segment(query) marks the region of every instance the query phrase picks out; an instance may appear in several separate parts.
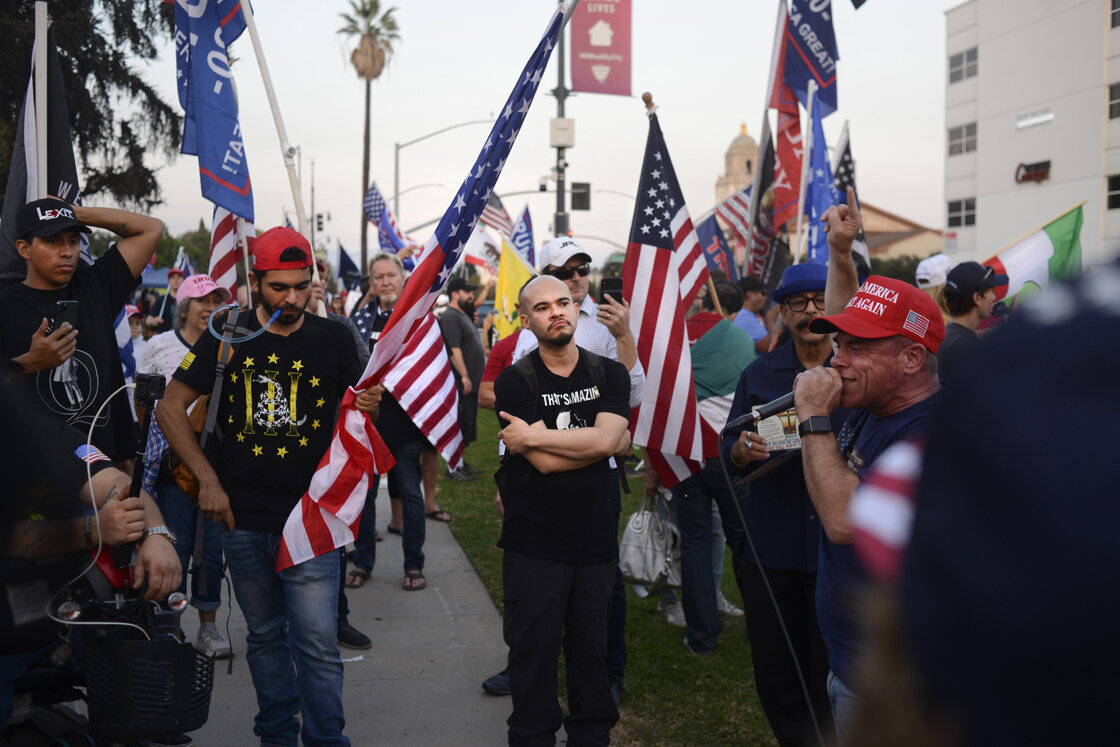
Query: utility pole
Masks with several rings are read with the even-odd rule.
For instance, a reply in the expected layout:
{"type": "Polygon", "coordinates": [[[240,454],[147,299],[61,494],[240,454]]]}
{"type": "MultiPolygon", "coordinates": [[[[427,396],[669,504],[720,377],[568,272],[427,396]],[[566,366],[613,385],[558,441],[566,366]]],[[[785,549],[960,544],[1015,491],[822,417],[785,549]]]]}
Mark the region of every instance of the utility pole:
{"type": "MultiPolygon", "coordinates": [[[[556,145],[557,157],[555,171],[557,200],[554,221],[554,235],[559,236],[567,235],[569,228],[569,217],[565,208],[565,150],[564,146],[556,145]]],[[[565,85],[565,46],[564,29],[560,30],[557,49],[558,59],[558,85],[552,92],[557,100],[557,118],[565,119],[565,101],[571,91],[565,85]]]]}
{"type": "Polygon", "coordinates": [[[315,171],[314,167],[315,163],[314,159],[310,159],[310,214],[311,218],[310,223],[310,241],[313,252],[315,245],[316,213],[315,212],[315,171]]]}

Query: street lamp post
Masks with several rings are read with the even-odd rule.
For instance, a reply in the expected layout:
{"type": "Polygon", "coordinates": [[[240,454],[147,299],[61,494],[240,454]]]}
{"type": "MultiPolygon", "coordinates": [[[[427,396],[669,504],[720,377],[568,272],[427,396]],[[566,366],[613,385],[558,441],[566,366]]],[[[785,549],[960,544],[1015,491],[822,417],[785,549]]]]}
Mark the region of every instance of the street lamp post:
{"type": "Polygon", "coordinates": [[[401,193],[399,187],[399,156],[401,149],[451,130],[470,125],[479,124],[492,124],[492,118],[487,120],[473,120],[452,125],[421,136],[407,142],[394,144],[394,184],[393,207],[399,221],[399,196],[401,193]]]}

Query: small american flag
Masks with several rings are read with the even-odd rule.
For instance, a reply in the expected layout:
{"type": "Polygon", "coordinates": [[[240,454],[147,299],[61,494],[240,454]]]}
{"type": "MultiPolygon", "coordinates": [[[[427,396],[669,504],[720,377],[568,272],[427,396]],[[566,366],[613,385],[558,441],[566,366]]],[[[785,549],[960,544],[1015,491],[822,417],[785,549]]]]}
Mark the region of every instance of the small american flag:
{"type": "Polygon", "coordinates": [[[237,283],[236,265],[243,259],[243,252],[238,240],[237,221],[242,220],[243,234],[247,236],[254,234],[251,224],[235,216],[223,207],[215,206],[213,220],[212,237],[210,253],[209,274],[216,284],[229,290],[231,294],[235,292],[237,283]]]}
{"type": "Polygon", "coordinates": [[[745,246],[749,245],[750,237],[750,209],[752,189],[753,185],[749,185],[745,188],[731,195],[718,205],[715,211],[717,216],[732,229],[738,241],[745,246]]]}
{"type": "Polygon", "coordinates": [[[555,10],[541,40],[521,72],[515,86],[472,167],[426,245],[423,257],[407,284],[375,346],[360,382],[345,394],[330,449],[323,456],[307,490],[286,521],[277,562],[277,571],[331,551],[351,541],[363,508],[370,475],[386,473],[394,461],[367,415],[353,406],[357,393],[389,378],[390,368],[407,352],[409,340],[429,322],[429,314],[462,255],[471,232],[478,223],[532,103],[559,34],[570,14],[568,2],[561,2],[555,10]]]}
{"type": "Polygon", "coordinates": [[[924,337],[928,331],[929,321],[925,316],[919,314],[913,310],[909,310],[905,321],[903,325],[904,329],[911,332],[919,337],[924,337]]]}
{"type": "Polygon", "coordinates": [[[491,194],[481,215],[481,221],[499,232],[506,240],[510,240],[514,229],[512,220],[497,194],[491,194]]]}
{"type": "Polygon", "coordinates": [[[91,464],[102,461],[109,461],[109,459],[101,450],[94,446],[90,445],[82,444],[74,452],[77,457],[88,464],[91,464]]]}
{"type": "Polygon", "coordinates": [[[656,115],[651,115],[649,134],[623,272],[624,286],[630,291],[631,324],[637,343],[639,358],[646,372],[646,384],[642,402],[631,414],[630,425],[633,443],[647,447],[649,459],[668,488],[701,469],[705,457],[685,324],[685,312],[710,274],[667,151],[656,115]]]}
{"type": "MultiPolygon", "coordinates": [[[[372,182],[363,202],[363,206],[366,217],[369,222],[377,226],[379,242],[382,251],[395,254],[407,246],[419,243],[403,234],[392,211],[377,188],[376,183],[372,182]]],[[[423,252],[413,255],[404,261],[406,268],[411,271],[423,252]]]]}

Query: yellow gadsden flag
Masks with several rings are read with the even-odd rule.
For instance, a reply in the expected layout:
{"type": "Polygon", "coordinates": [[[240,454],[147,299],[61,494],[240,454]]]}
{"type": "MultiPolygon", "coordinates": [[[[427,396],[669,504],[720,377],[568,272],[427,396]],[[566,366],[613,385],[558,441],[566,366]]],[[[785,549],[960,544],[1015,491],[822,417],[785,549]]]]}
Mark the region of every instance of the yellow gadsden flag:
{"type": "Polygon", "coordinates": [[[495,295],[495,326],[499,340],[521,329],[521,321],[516,307],[517,297],[522,286],[536,274],[519,253],[503,238],[495,295]]]}

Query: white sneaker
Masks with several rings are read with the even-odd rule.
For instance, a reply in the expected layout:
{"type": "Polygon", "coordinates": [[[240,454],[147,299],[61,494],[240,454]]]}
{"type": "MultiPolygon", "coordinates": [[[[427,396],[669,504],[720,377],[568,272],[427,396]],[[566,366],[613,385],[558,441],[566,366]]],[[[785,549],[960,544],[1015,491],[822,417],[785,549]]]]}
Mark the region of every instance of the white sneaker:
{"type": "Polygon", "coordinates": [[[687,625],[683,608],[678,600],[666,605],[659,604],[658,608],[661,615],[666,622],[677,627],[685,627],[687,625]]]}
{"type": "Polygon", "coordinates": [[[194,646],[196,650],[206,656],[221,659],[228,658],[231,654],[231,647],[229,642],[219,631],[215,622],[201,623],[194,646]]]}
{"type": "Polygon", "coordinates": [[[717,604],[717,608],[720,613],[724,615],[735,616],[744,616],[743,610],[727,600],[721,590],[716,589],[717,604]]]}

